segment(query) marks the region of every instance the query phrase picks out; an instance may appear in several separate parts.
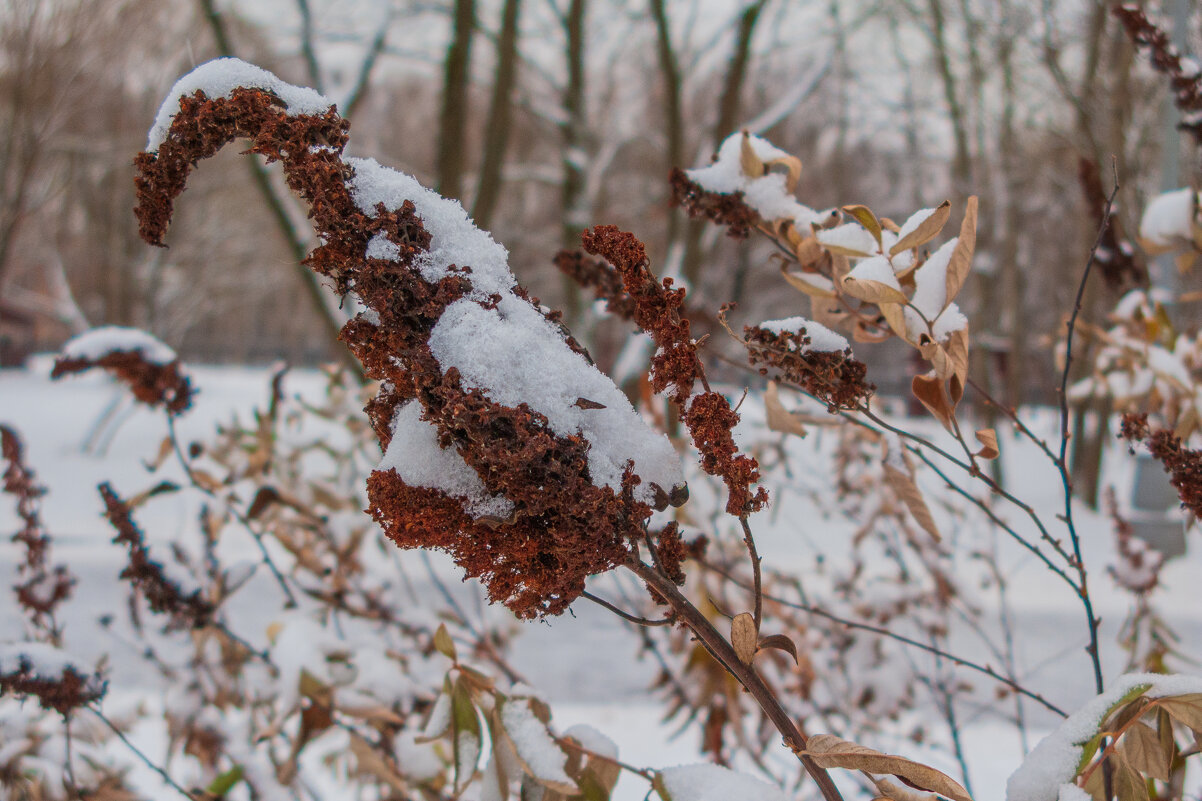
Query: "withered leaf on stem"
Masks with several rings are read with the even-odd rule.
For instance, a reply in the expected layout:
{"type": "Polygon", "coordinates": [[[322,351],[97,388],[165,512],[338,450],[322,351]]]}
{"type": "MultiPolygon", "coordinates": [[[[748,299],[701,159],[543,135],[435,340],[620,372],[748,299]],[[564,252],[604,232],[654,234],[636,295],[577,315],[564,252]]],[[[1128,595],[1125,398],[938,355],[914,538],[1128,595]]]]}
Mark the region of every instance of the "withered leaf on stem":
{"type": "Polygon", "coordinates": [[[953,801],[973,801],[966,790],[952,778],[933,768],[899,756],[888,755],[828,734],[817,734],[809,738],[804,754],[811,757],[822,768],[840,768],[878,774],[890,774],[900,778],[917,788],[945,796],[953,801]]]}
{"type": "Polygon", "coordinates": [[[997,458],[1000,453],[996,432],[992,427],[975,431],[975,437],[982,446],[976,455],[984,459],[991,460],[997,458]]]}
{"type": "Polygon", "coordinates": [[[1175,747],[1163,748],[1157,731],[1144,722],[1137,722],[1125,733],[1120,744],[1120,749],[1130,764],[1137,770],[1149,777],[1163,781],[1168,781],[1170,777],[1171,764],[1176,751],[1175,747]]]}
{"type": "Polygon", "coordinates": [[[894,256],[906,250],[920,247],[930,241],[941,232],[950,215],[950,202],[945,200],[941,205],[914,230],[909,233],[890,248],[889,255],[894,256]]]}
{"type": "Polygon", "coordinates": [[[973,255],[975,250],[978,200],[976,196],[970,196],[968,200],[958,240],[953,252],[946,274],[946,297],[945,304],[952,302],[962,287],[970,271],[973,255]]]}
{"type": "Polygon", "coordinates": [[[770,649],[774,649],[783,651],[793,657],[795,664],[800,664],[799,654],[795,642],[787,636],[782,634],[775,634],[759,638],[758,645],[758,650],[770,649]]]}
{"type": "Polygon", "coordinates": [[[764,398],[766,413],[766,420],[769,430],[804,437],[807,432],[800,419],[786,409],[781,402],[777,383],[769,380],[764,398]]]}
{"type": "Polygon", "coordinates": [[[914,376],[912,380],[912,393],[944,426],[950,432],[954,430],[953,419],[954,409],[948,398],[942,381],[932,373],[924,375],[914,376]]]}
{"type": "Polygon", "coordinates": [[[926,503],[920,490],[911,476],[890,464],[885,463],[884,470],[886,481],[902,500],[917,523],[925,531],[937,542],[941,541],[941,537],[929,508],[926,503]]]}
{"type": "Polygon", "coordinates": [[[731,622],[731,642],[738,657],[743,663],[748,664],[752,662],[758,646],[758,634],[753,616],[747,612],[736,615],[731,622]]]}

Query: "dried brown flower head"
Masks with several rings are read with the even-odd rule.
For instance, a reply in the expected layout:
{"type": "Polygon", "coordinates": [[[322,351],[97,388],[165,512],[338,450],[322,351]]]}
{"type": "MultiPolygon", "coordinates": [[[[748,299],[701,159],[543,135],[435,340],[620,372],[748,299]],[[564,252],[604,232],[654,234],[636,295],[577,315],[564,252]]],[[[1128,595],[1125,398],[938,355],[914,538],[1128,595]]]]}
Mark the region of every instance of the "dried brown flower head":
{"type": "Polygon", "coordinates": [[[673,204],[684,208],[691,218],[707,218],[716,224],[727,226],[727,235],[737,239],[746,239],[751,229],[760,223],[761,219],[758,213],[744,202],[742,191],[726,194],[708,191],[689,179],[685,171],[674,167],[669,178],[673,204]]]}
{"type": "MultiPolygon", "coordinates": [[[[446,549],[468,575],[483,578],[490,596],[524,617],[562,612],[583,589],[586,576],[610,569],[628,560],[652,510],[650,498],[670,498],[684,487],[660,486],[636,472],[635,456],[605,482],[598,474],[599,442],[524,402],[501,402],[437,356],[434,337],[451,306],[457,320],[529,320],[533,308],[538,325],[558,326],[558,319],[538,307],[514,282],[503,263],[497,268],[489,240],[458,209],[408,178],[369,161],[342,157],[349,127],[332,106],[323,113],[296,113],[272,90],[250,87],[234,89],[223,97],[207,97],[202,90],[182,97],[158,150],[137,155],[138,214],[144,239],[160,245],[191,167],[237,137],[251,139],[250,151],[282,164],[286,183],[308,204],[321,244],[305,261],[317,272],[332,279],[340,293],[353,292],[369,310],[348,322],[340,335],[363,364],[367,375],[384,383],[366,409],[386,455],[381,467],[368,478],[369,511],[398,546],[446,549]],[[399,453],[425,436],[433,437],[421,458],[391,459],[394,444],[399,453]],[[421,473],[432,461],[443,465],[442,473],[421,473]]],[[[580,395],[575,408],[600,415],[619,402],[580,395]]],[[[562,332],[554,334],[556,346],[579,355],[579,371],[591,370],[578,343],[562,332]]]]}
{"type": "Polygon", "coordinates": [[[181,414],[189,408],[195,391],[173,351],[157,339],[137,329],[114,327],[104,327],[89,331],[69,341],[57,359],[51,374],[52,379],[100,368],[127,385],[137,400],[153,407],[163,407],[173,414],[181,414]]]}
{"type": "Polygon", "coordinates": [[[66,715],[103,697],[106,689],[105,683],[98,675],[82,672],[75,666],[64,662],[61,653],[42,643],[21,643],[0,648],[0,697],[11,694],[21,697],[35,697],[42,708],[66,715]]]}
{"type": "Polygon", "coordinates": [[[783,380],[802,387],[810,394],[827,404],[831,411],[856,409],[868,399],[875,390],[874,385],[866,382],[866,365],[854,358],[850,348],[831,350],[816,348],[804,324],[796,330],[771,330],[758,326],[748,326],[744,328],[745,343],[748,349],[748,359],[752,365],[764,365],[759,371],[766,376],[774,369],[773,380],[783,380]]]}
{"type": "Polygon", "coordinates": [[[1142,441],[1156,459],[1162,463],[1166,472],[1170,474],[1170,482],[1177,491],[1183,507],[1187,509],[1196,517],[1202,517],[1202,450],[1193,450],[1185,447],[1181,439],[1172,430],[1151,427],[1145,414],[1129,414],[1123,414],[1120,437],[1132,442],[1142,441]]]}

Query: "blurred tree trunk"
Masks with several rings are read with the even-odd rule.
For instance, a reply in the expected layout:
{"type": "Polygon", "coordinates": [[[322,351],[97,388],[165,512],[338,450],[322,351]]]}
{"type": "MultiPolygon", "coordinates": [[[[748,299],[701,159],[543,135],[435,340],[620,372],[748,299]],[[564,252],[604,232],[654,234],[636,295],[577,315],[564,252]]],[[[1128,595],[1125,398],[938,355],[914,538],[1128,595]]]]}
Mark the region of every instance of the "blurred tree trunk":
{"type": "MultiPolygon", "coordinates": [[[[290,252],[312,307],[322,322],[333,351],[343,366],[363,380],[363,367],[348,349],[337,344],[341,328],[345,321],[343,313],[331,303],[333,298],[321,284],[319,276],[302,263],[308,254],[308,244],[294,223],[285,194],[277,188],[266,168],[253,154],[247,154],[246,161],[252,179],[267,205],[290,252]]],[[[223,56],[231,57],[236,55],[227,32],[224,19],[213,0],[199,0],[201,9],[213,35],[218,52],[223,56]]],[[[366,75],[361,72],[358,92],[366,85],[366,75]]],[[[364,65],[374,65],[374,58],[369,55],[369,59],[364,65]]]]}
{"type": "MultiPolygon", "coordinates": [[[[582,234],[588,223],[588,201],[585,191],[585,177],[587,118],[584,32],[587,12],[587,0],[570,0],[564,23],[566,46],[567,83],[563,95],[564,120],[560,126],[562,153],[561,224],[561,244],[566,249],[580,248],[582,234]]],[[[565,313],[569,326],[578,322],[581,311],[581,295],[579,286],[571,277],[564,275],[565,313]]]]}
{"type": "MultiPolygon", "coordinates": [[[[757,0],[742,11],[740,17],[734,46],[724,80],[718,106],[716,122],[711,135],[712,149],[716,149],[724,139],[732,133],[740,120],[742,90],[746,81],[747,69],[751,54],[751,44],[757,23],[768,0],[757,0]]],[[[703,220],[690,220],[687,227],[682,269],[682,274],[691,287],[698,287],[703,263],[702,238],[708,224],[703,220]]],[[[740,291],[744,279],[736,275],[736,284],[740,291]]],[[[742,270],[747,268],[747,263],[743,262],[742,270]]],[[[700,153],[702,159],[709,154],[700,153]]],[[[677,164],[682,167],[691,165],[677,164]]]]}
{"type": "Polygon", "coordinates": [[[465,167],[465,138],[468,116],[468,90],[469,86],[471,45],[475,27],[475,0],[455,0],[452,37],[444,64],[444,85],[438,135],[437,168],[437,191],[443,196],[462,199],[462,178],[465,167]]]}
{"type": "MultiPolygon", "coordinates": [[[[681,76],[676,54],[672,44],[670,31],[664,0],[650,0],[650,8],[657,30],[657,56],[663,84],[665,121],[667,169],[689,166],[684,164],[684,127],[681,97],[681,76]]],[[[677,209],[671,209],[668,216],[667,245],[669,251],[678,239],[682,216],[677,209]]]]}
{"type": "Polygon", "coordinates": [[[1000,123],[999,152],[1002,174],[1002,192],[1001,239],[998,246],[998,266],[1001,282],[1003,324],[1008,340],[1001,400],[1008,406],[1017,410],[1024,400],[1024,387],[1029,379],[1024,366],[1027,362],[1027,318],[1024,300],[1026,282],[1022,267],[1019,263],[1023,191],[1021,173],[1021,157],[1015,125],[1016,93],[1013,58],[1013,38],[1005,30],[999,39],[998,58],[1003,84],[1003,105],[1000,123]]]}
{"type": "Polygon", "coordinates": [[[476,223],[483,230],[489,229],[503,182],[503,168],[511,127],[513,91],[516,83],[520,8],[522,0],[505,0],[502,11],[502,22],[497,45],[497,54],[493,89],[485,132],[483,158],[476,197],[472,213],[476,223]]]}

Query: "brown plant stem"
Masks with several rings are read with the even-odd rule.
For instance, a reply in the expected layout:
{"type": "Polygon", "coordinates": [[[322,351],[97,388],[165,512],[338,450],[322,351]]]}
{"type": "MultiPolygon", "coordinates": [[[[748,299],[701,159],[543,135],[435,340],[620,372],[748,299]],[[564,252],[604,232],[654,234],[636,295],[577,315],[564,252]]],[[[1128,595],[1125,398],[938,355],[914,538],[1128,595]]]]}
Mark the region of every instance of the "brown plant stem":
{"type": "Polygon", "coordinates": [[[842,796],[827,771],[817,765],[812,758],[802,753],[806,747],[806,739],[788,713],[752,665],[742,662],[736,654],[732,645],[688,599],[679,591],[674,583],[634,556],[625,565],[640,578],[675,611],[679,618],[698,638],[702,643],[753,697],[782,736],[786,745],[797,755],[806,771],[816,783],[826,801],[843,801],[842,796]]]}

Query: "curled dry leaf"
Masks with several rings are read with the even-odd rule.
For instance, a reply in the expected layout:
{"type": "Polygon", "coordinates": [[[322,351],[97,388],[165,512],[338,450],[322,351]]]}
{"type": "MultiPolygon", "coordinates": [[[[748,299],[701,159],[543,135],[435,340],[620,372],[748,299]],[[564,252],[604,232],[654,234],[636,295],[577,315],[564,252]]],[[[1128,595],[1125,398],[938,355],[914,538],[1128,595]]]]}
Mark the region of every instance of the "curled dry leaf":
{"type": "Polygon", "coordinates": [[[738,657],[743,663],[748,664],[752,662],[758,646],[758,634],[755,621],[751,614],[746,612],[735,616],[731,622],[731,642],[738,657]]]}
{"type": "MultiPolygon", "coordinates": [[[[835,298],[839,295],[835,290],[833,282],[821,274],[790,271],[786,263],[781,262],[781,274],[789,285],[809,296],[819,298],[835,298]]],[[[816,242],[812,237],[803,242],[816,242]]]]}
{"type": "Polygon", "coordinates": [[[1151,778],[1166,781],[1170,780],[1171,766],[1176,749],[1170,738],[1168,749],[1164,748],[1157,731],[1144,722],[1137,722],[1125,733],[1119,747],[1123,755],[1136,770],[1151,778]]]}
{"type": "Polygon", "coordinates": [[[912,393],[941,423],[949,432],[953,431],[954,405],[949,401],[943,382],[932,372],[924,375],[914,376],[912,380],[912,393]]]}
{"type": "Polygon", "coordinates": [[[874,238],[880,244],[882,236],[882,227],[881,223],[876,216],[868,207],[861,205],[851,205],[843,207],[843,211],[851,216],[865,228],[874,238]]]}
{"type": "Polygon", "coordinates": [[[904,503],[912,516],[922,529],[928,533],[937,542],[941,541],[941,537],[930,510],[925,501],[921,492],[912,476],[890,464],[886,463],[884,467],[885,478],[890,487],[894,490],[904,503]]]}
{"type": "Polygon", "coordinates": [[[800,664],[799,654],[795,642],[787,636],[782,634],[775,634],[764,637],[760,637],[758,643],[758,650],[771,649],[781,650],[793,657],[795,664],[800,664]]]}
{"type": "Polygon", "coordinates": [[[812,758],[820,767],[858,770],[874,774],[889,774],[902,779],[916,788],[944,796],[955,801],[973,801],[966,790],[952,778],[933,768],[899,756],[890,755],[826,734],[810,736],[803,754],[812,758]]]}
{"type": "Polygon", "coordinates": [[[991,460],[997,458],[1000,453],[996,432],[992,427],[975,431],[976,438],[983,447],[975,454],[984,459],[991,460]]]}

